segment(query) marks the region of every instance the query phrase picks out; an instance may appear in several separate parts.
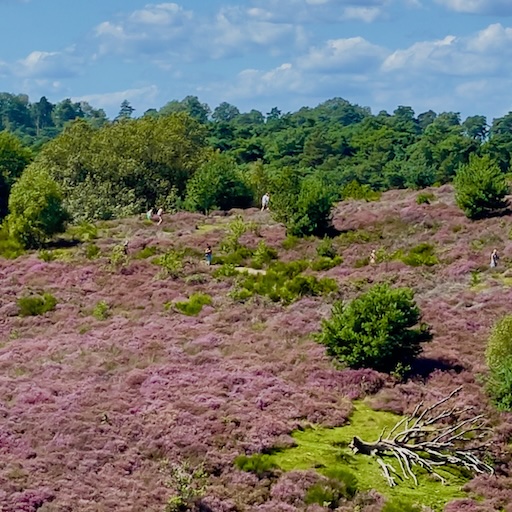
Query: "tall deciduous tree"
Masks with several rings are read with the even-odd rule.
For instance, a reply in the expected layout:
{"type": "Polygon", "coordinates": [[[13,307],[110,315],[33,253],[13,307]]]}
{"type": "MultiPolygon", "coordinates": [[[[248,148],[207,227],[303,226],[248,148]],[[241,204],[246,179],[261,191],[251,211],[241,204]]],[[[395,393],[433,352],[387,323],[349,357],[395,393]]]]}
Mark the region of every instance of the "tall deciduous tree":
{"type": "Polygon", "coordinates": [[[207,213],[214,208],[219,208],[225,210],[236,207],[241,208],[249,206],[253,199],[252,193],[242,176],[233,159],[223,154],[215,153],[209,161],[204,163],[187,184],[186,204],[190,209],[202,211],[207,213]]]}
{"type": "Polygon", "coordinates": [[[4,131],[0,133],[0,219],[4,217],[7,213],[8,198],[12,186],[21,175],[23,171],[32,159],[32,153],[29,149],[22,145],[21,141],[15,136],[8,132],[4,131]]]}

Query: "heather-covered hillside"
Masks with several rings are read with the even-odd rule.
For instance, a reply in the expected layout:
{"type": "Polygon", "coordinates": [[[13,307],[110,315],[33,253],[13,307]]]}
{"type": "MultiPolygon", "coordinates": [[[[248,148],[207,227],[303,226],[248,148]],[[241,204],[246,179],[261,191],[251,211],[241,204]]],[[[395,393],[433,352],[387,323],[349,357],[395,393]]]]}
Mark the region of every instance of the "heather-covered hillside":
{"type": "MultiPolygon", "coordinates": [[[[284,227],[272,221],[269,213],[257,210],[233,211],[227,216],[184,213],[166,216],[161,226],[136,218],[101,223],[94,229],[68,235],[68,242],[10,260],[0,260],[0,505],[2,511],[163,512],[174,493],[172,467],[201,467],[205,474],[202,511],[321,511],[329,508],[304,503],[307,489],[321,477],[314,469],[285,471],[278,468],[263,476],[241,470],[233,463],[240,454],[250,455],[294,445],[292,431],[314,427],[337,427],[348,423],[355,401],[362,400],[373,409],[409,414],[420,400],[430,403],[463,386],[457,401],[485,414],[494,428],[490,448],[498,463],[495,476],[479,476],[465,485],[465,493],[445,506],[446,512],[512,511],[512,479],[508,444],[512,431],[511,415],[496,412],[485,393],[485,344],[494,322],[510,311],[512,296],[512,217],[506,216],[471,222],[455,205],[450,185],[420,192],[390,191],[374,202],[346,200],[335,207],[333,244],[343,261],[328,270],[304,270],[305,275],[334,279],[339,290],[282,302],[255,293],[251,298],[240,292],[241,274],[220,263],[230,255],[220,247],[233,238],[234,222],[247,228],[232,248],[276,250],[279,261],[317,260],[318,239],[286,239],[284,227]],[[313,337],[337,298],[352,299],[379,281],[413,288],[425,322],[432,326],[433,337],[414,369],[413,376],[404,382],[371,370],[344,370],[336,367],[313,337]],[[56,308],[40,315],[23,316],[19,298],[46,293],[57,298],[56,308]],[[395,256],[412,254],[420,244],[428,244],[431,264],[414,266],[414,259],[395,256]],[[193,296],[207,298],[197,316],[180,304],[193,296]],[[213,247],[214,265],[206,267],[201,256],[207,243],[213,247]],[[501,256],[498,268],[488,269],[489,254],[495,247],[501,256]],[[367,263],[372,248],[378,252],[376,265],[367,263]],[[430,200],[418,205],[417,194],[428,195],[430,200]]],[[[362,487],[351,500],[341,501],[337,510],[383,511],[385,496],[362,487]]],[[[252,261],[246,249],[246,267],[252,261]]]]}

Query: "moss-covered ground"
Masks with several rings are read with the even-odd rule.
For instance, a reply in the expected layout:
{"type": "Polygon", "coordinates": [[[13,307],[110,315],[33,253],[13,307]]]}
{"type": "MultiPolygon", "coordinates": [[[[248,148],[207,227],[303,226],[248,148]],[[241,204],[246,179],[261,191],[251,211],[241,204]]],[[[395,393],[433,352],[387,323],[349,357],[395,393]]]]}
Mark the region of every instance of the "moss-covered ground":
{"type": "MultiPolygon", "coordinates": [[[[358,478],[358,490],[376,489],[391,500],[395,498],[419,505],[426,505],[436,510],[441,510],[448,501],[465,495],[461,488],[469,480],[456,469],[438,471],[447,480],[445,485],[425,472],[416,471],[418,478],[418,487],[411,479],[397,478],[398,485],[392,488],[387,483],[375,458],[366,455],[354,454],[348,445],[355,435],[369,442],[376,441],[384,428],[388,431],[402,418],[392,413],[371,410],[364,402],[354,403],[354,410],[346,426],[334,428],[312,428],[292,433],[296,443],[295,447],[274,453],[271,458],[282,470],[286,471],[316,468],[320,472],[336,469],[350,470],[358,478]]],[[[391,458],[386,461],[393,465],[401,477],[400,469],[397,462],[391,458]]]]}

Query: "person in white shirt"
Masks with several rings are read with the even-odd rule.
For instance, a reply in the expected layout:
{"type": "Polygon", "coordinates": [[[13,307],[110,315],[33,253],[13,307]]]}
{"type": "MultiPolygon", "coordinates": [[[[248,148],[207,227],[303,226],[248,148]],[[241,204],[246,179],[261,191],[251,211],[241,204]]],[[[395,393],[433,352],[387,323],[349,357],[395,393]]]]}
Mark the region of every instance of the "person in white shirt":
{"type": "Polygon", "coordinates": [[[262,211],[270,209],[269,208],[269,204],[270,196],[268,192],[263,195],[261,203],[262,203],[261,211],[262,209],[262,211]]]}

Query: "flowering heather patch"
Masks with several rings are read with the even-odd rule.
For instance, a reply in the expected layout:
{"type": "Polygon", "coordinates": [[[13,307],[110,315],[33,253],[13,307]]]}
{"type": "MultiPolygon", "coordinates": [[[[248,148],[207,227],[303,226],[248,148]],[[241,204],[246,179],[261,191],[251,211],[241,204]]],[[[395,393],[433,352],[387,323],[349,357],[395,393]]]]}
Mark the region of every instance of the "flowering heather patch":
{"type": "MultiPolygon", "coordinates": [[[[343,299],[351,300],[377,281],[413,288],[425,321],[432,325],[434,335],[417,364],[416,375],[401,385],[386,375],[369,370],[338,370],[311,336],[330,313],[333,298],[305,297],[287,307],[258,296],[243,304],[229,298],[233,278],[217,279],[201,259],[205,243],[211,243],[215,255],[234,216],[218,217],[182,212],[165,216],[161,227],[136,218],[99,224],[97,244],[101,251],[97,259],[87,259],[81,246],[66,248],[66,258],[44,262],[34,253],[0,263],[0,510],[60,512],[67,510],[94,512],[101,510],[162,512],[171,493],[160,470],[162,460],[200,465],[210,474],[202,506],[215,512],[325,510],[321,505],[304,505],[306,489],[319,477],[315,472],[294,471],[263,479],[237,470],[233,463],[237,455],[259,453],[293,444],[292,430],[312,425],[341,426],[347,423],[354,399],[367,399],[375,408],[410,413],[419,400],[432,401],[463,385],[458,404],[486,414],[497,428],[492,445],[499,469],[497,477],[475,479],[467,486],[468,498],[447,505],[446,511],[484,511],[510,507],[510,415],[493,411],[481,382],[486,373],[484,353],[486,340],[495,321],[509,312],[512,295],[510,276],[512,219],[507,217],[470,222],[455,206],[451,187],[432,189],[436,200],[419,206],[414,192],[390,190],[376,202],[346,201],[336,206],[333,222],[338,229],[373,233],[373,238],[355,237],[348,243],[332,240],[344,261],[331,269],[308,274],[336,279],[343,299]],[[357,260],[367,257],[372,249],[405,250],[424,242],[434,244],[440,263],[431,267],[410,267],[397,260],[354,268],[357,260]],[[161,279],[151,257],[136,259],[137,252],[155,246],[155,256],[171,250],[184,251],[182,276],[161,279]],[[16,302],[20,297],[47,292],[58,298],[56,309],[34,317],[20,317],[16,302]],[[165,304],[186,300],[197,292],[211,296],[213,305],[204,307],[196,318],[165,308],[165,304]],[[116,269],[107,261],[113,249],[128,239],[128,258],[116,269]],[[496,271],[488,269],[488,255],[495,244],[502,257],[496,271]],[[103,302],[109,305],[108,315],[93,316],[94,307],[103,302]]],[[[290,248],[283,247],[285,229],[257,209],[240,212],[245,222],[261,223],[258,233],[245,233],[243,242],[255,247],[261,241],[278,250],[280,261],[315,258],[319,240],[307,239],[290,248]]],[[[385,498],[370,491],[360,494],[339,509],[381,512],[385,498]]]]}

